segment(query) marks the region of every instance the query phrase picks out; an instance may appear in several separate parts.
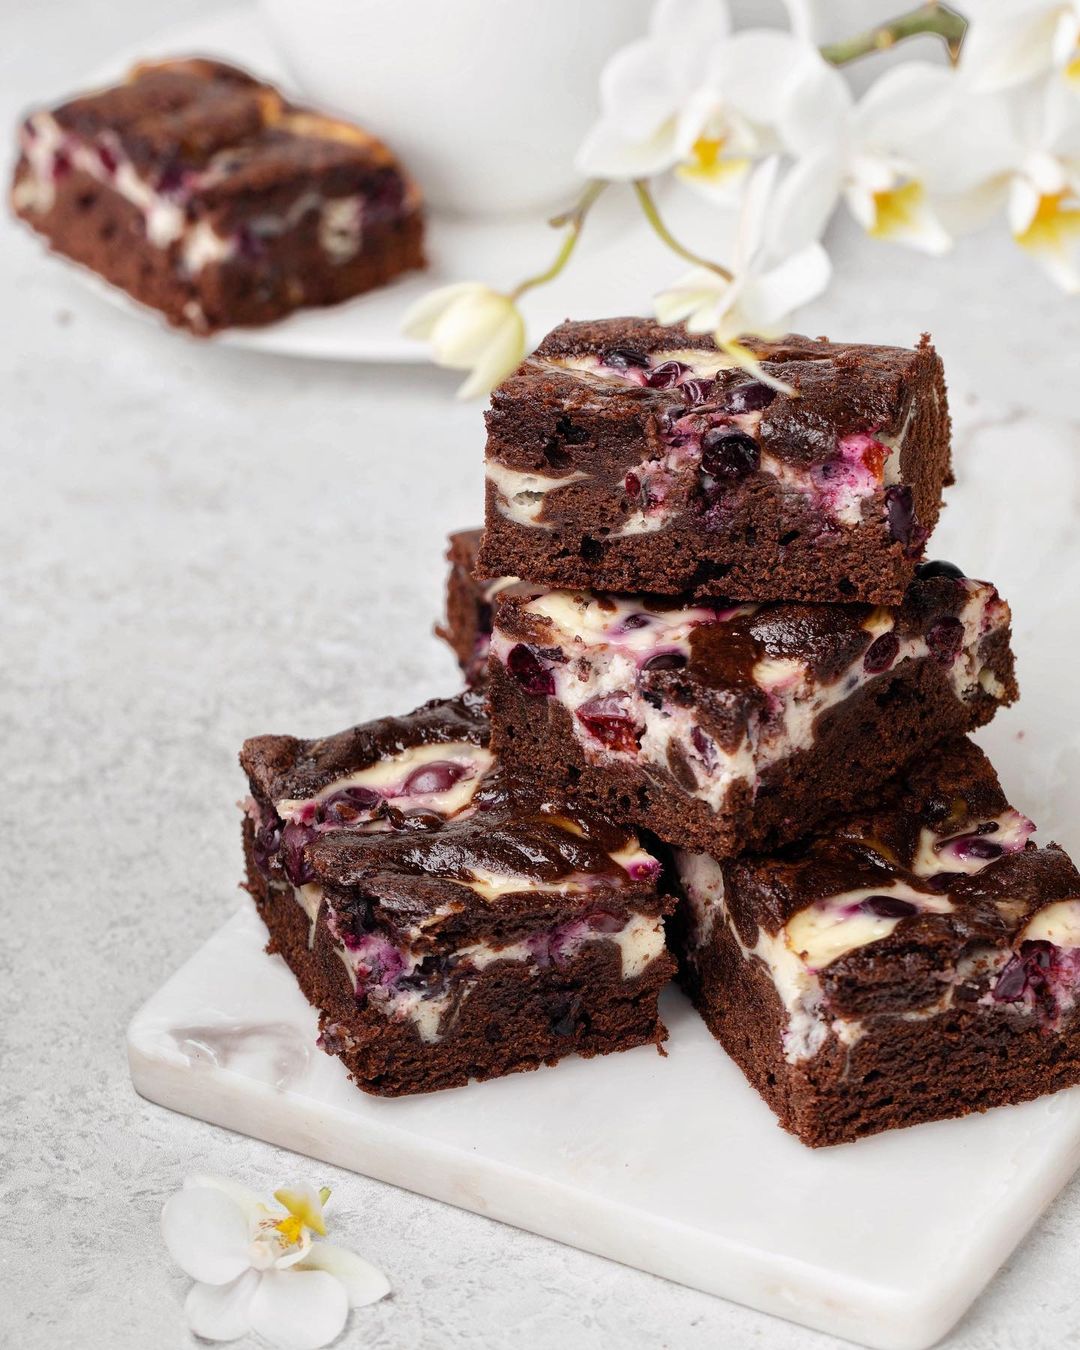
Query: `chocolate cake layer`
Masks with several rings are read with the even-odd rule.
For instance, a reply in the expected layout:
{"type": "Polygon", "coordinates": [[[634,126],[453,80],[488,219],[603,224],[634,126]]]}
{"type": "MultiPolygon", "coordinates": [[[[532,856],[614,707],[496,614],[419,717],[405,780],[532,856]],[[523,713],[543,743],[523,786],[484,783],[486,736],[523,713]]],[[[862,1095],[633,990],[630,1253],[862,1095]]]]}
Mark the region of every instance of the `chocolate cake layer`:
{"type": "Polygon", "coordinates": [[[248,886],[271,933],[271,949],[282,953],[320,1014],[324,1048],[342,1057],[360,1088],[386,1095],[432,1090],[540,1065],[570,1053],[594,1054],[664,1039],[656,998],[674,968],[665,943],[663,916],[674,902],[656,890],[661,866],[628,830],[546,799],[524,783],[512,788],[486,748],[479,699],[467,695],[316,742],[266,736],[246,743],[240,756],[252,789],[245,825],[248,886]]]}
{"type": "Polygon", "coordinates": [[[684,896],[673,933],[682,979],[710,1028],[788,1129],[812,1146],[834,1144],[887,1129],[1023,1101],[1080,1081],[1080,874],[1058,846],[1035,847],[1032,823],[1008,804],[988,760],[969,740],[947,742],[920,760],[880,800],[784,851],[723,861],[678,850],[674,864],[684,896]]]}
{"type": "Polygon", "coordinates": [[[925,337],[915,349],[833,343],[791,336],[772,342],[745,339],[766,372],[791,392],[779,392],[740,369],[706,337],[638,318],[562,324],[494,393],[488,414],[486,521],[479,562],[483,576],[512,575],[560,587],[755,600],[899,603],[940,511],[942,487],[949,481],[950,422],[941,362],[925,337]]]}
{"type": "Polygon", "coordinates": [[[422,266],[422,218],[418,191],[385,145],[352,124],[288,103],[276,89],[233,67],[211,60],[180,59],[136,65],[124,83],[30,115],[22,125],[12,198],[15,211],[59,252],[83,264],[176,324],[203,335],[228,326],[265,324],[301,307],[333,304],[382,284],[404,270],[422,266]]]}
{"type": "Polygon", "coordinates": [[[556,591],[520,582],[497,595],[489,670],[493,747],[510,768],[587,807],[650,830],[666,842],[723,857],[792,840],[834,811],[852,809],[870,791],[938,741],[981,725],[1017,694],[1009,645],[1009,609],[991,584],[965,579],[953,565],[930,563],[911,584],[901,607],[799,605],[673,606],[670,601],[556,591]]]}
{"type": "Polygon", "coordinates": [[[447,587],[445,624],[437,626],[436,633],[453,649],[468,685],[473,686],[485,681],[492,621],[492,602],[497,593],[516,581],[517,577],[504,577],[493,579],[478,579],[477,560],[481,532],[476,530],[453,533],[449,538],[447,560],[450,564],[447,587]]]}

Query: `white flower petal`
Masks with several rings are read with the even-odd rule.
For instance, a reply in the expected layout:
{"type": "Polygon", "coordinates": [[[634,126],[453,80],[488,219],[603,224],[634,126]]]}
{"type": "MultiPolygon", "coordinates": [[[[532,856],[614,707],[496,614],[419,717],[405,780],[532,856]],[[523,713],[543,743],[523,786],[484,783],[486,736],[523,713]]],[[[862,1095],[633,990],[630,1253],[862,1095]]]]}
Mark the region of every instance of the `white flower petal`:
{"type": "Polygon", "coordinates": [[[266,1216],[267,1210],[263,1197],[249,1188],[229,1178],[215,1174],[192,1174],[184,1178],[184,1189],[207,1187],[222,1191],[232,1199],[244,1212],[250,1223],[266,1216]]]}
{"type": "Polygon", "coordinates": [[[649,133],[636,140],[628,139],[624,125],[617,119],[601,119],[586,136],[575,157],[575,169],[585,177],[618,181],[655,176],[670,169],[680,158],[676,142],[676,122],[672,115],[651,128],[649,133]]]}
{"type": "Polygon", "coordinates": [[[798,155],[809,153],[824,145],[834,149],[846,142],[854,109],[854,101],[847,82],[838,70],[821,61],[803,65],[785,90],[776,113],[777,125],[781,139],[791,154],[798,155]]]}
{"type": "Polygon", "coordinates": [[[460,282],[428,292],[408,309],[402,320],[402,330],[406,335],[419,339],[429,339],[435,326],[444,313],[462,297],[483,288],[473,282],[460,282]]]}
{"type": "Polygon", "coordinates": [[[506,315],[499,327],[492,333],[487,345],[477,358],[471,375],[458,390],[458,398],[468,399],[485,395],[511,373],[525,357],[526,339],[524,322],[519,312],[515,309],[506,315]]]}
{"type": "Polygon", "coordinates": [[[962,47],[960,69],[974,90],[981,92],[997,91],[1016,86],[1045,72],[1052,65],[1060,6],[1044,3],[1034,8],[1015,5],[1011,13],[1002,6],[986,6],[981,16],[977,6],[968,5],[970,24],[962,47]]]}
{"type": "Polygon", "coordinates": [[[755,123],[768,126],[774,123],[789,88],[801,83],[804,77],[819,76],[830,69],[816,51],[787,33],[778,30],[752,29],[738,33],[715,49],[710,60],[706,83],[728,104],[755,123]]]}
{"type": "Polygon", "coordinates": [[[600,79],[601,105],[606,117],[622,119],[626,138],[632,140],[648,135],[656,125],[670,117],[676,110],[682,91],[673,85],[651,39],[643,38],[617,51],[607,62],[600,79]]]}
{"type": "Polygon", "coordinates": [[[196,1282],[189,1292],[185,1302],[185,1313],[189,1327],[194,1334],[207,1340],[228,1341],[244,1336],[250,1328],[250,1304],[261,1279],[259,1273],[249,1268],[236,1279],[225,1285],[212,1285],[196,1282]]]}
{"type": "Polygon", "coordinates": [[[774,156],[761,162],[748,176],[746,183],[741,206],[734,249],[734,271],[741,274],[746,269],[761,247],[769,221],[769,207],[779,168],[779,159],[774,156]]]}
{"type": "Polygon", "coordinates": [[[820,239],[837,205],[843,179],[843,163],[839,148],[823,145],[795,162],[776,187],[771,206],[768,233],[768,249],[773,256],[781,257],[797,251],[809,243],[820,239]]]}
{"type": "Polygon", "coordinates": [[[436,323],[430,335],[436,358],[440,363],[458,369],[469,369],[481,356],[502,323],[511,304],[508,299],[484,288],[478,288],[474,293],[460,298],[446,310],[436,323]]]}
{"type": "Polygon", "coordinates": [[[349,1302],[345,1285],[324,1270],[267,1271],[263,1274],[250,1304],[251,1329],[282,1350],[318,1350],[336,1338],[343,1329],[348,1316],[349,1302]]]}
{"type": "Polygon", "coordinates": [[[822,293],[827,286],[831,275],[831,264],[827,253],[821,245],[815,243],[808,246],[746,284],[739,307],[747,330],[756,334],[769,335],[785,325],[790,314],[822,293]]]}
{"type": "Polygon", "coordinates": [[[655,312],[660,323],[668,325],[684,321],[690,332],[706,332],[715,326],[718,308],[723,305],[730,293],[731,283],[713,271],[703,268],[695,268],[669,287],[654,297],[655,312]]]}
{"type": "Polygon", "coordinates": [[[390,1292],[390,1285],[385,1275],[356,1253],[326,1242],[314,1243],[299,1269],[320,1269],[336,1277],[345,1286],[351,1307],[360,1307],[380,1300],[390,1292]]]}
{"type": "Polygon", "coordinates": [[[248,1256],[249,1226],[246,1216],[238,1204],[221,1190],[208,1187],[192,1187],[171,1196],[163,1208],[161,1224],[163,1237],[171,1256],[191,1278],[210,1284],[221,1285],[233,1280],[250,1266],[248,1256]]]}

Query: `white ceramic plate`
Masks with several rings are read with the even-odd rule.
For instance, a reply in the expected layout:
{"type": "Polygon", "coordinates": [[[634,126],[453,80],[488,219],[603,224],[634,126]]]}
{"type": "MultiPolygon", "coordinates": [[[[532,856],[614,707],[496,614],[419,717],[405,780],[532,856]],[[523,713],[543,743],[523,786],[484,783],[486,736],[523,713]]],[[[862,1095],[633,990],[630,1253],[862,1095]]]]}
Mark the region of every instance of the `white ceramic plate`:
{"type": "MultiPolygon", "coordinates": [[[[427,244],[430,267],[340,306],[302,312],[266,328],[229,330],[212,340],[247,349],[326,360],[420,362],[429,360],[427,347],[400,334],[401,318],[408,305],[435,286],[463,280],[482,280],[501,289],[549,265],[562,238],[539,218],[454,218],[429,214],[427,244]]],[[[657,241],[621,191],[596,207],[571,267],[553,283],[530,295],[527,307],[531,334],[534,340],[572,314],[599,317],[651,310],[650,297],[681,270],[677,260],[657,241]]],[[[290,81],[256,7],[245,3],[194,23],[174,27],[116,54],[108,64],[88,73],[77,86],[90,88],[119,78],[137,59],[192,54],[215,56],[235,62],[289,90],[290,81]]],[[[80,266],[71,270],[100,295],[155,323],[163,320],[80,266]]],[[[707,220],[706,209],[687,197],[679,203],[680,228],[694,230],[694,222],[707,220]]]]}

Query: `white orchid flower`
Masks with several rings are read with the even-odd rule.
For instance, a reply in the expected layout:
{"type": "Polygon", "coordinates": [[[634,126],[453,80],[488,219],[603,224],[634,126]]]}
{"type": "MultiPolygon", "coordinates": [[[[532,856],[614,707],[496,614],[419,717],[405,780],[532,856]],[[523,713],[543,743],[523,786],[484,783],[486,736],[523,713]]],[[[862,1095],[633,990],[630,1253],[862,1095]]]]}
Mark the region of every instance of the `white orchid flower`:
{"type": "Polygon", "coordinates": [[[973,89],[979,92],[992,92],[1015,87],[1052,71],[1080,88],[1080,0],[965,0],[962,8],[969,21],[961,53],[961,70],[973,89]]]}
{"type": "Polygon", "coordinates": [[[216,1341],[233,1340],[251,1331],[284,1350],[317,1350],[333,1341],[344,1328],[350,1308],[373,1303],[390,1291],[385,1276],[356,1254],[325,1242],[314,1242],[311,1234],[326,1235],[323,1207],[330,1193],[302,1185],[274,1192],[280,1208],[272,1209],[254,1193],[224,1177],[194,1176],[185,1179],[184,1188],[166,1202],[162,1214],[162,1234],[172,1258],[196,1282],[187,1295],[185,1311],[189,1327],[197,1336],[216,1341]]]}
{"type": "Polygon", "coordinates": [[[967,107],[973,130],[944,144],[935,166],[942,192],[941,208],[960,230],[975,227],[996,211],[1004,211],[1014,238],[1068,294],[1080,294],[1080,100],[1058,81],[1046,78],[1004,94],[971,98],[967,107]]]}
{"type": "Polygon", "coordinates": [[[787,147],[798,157],[789,188],[793,204],[805,193],[813,193],[826,217],[842,196],[854,218],[869,235],[937,254],[947,251],[952,241],[935,208],[926,180],[927,166],[942,138],[954,134],[952,115],[960,94],[954,72],[922,62],[908,62],[887,71],[857,103],[840,73],[825,65],[796,87],[785,105],[782,130],[787,147]]]}
{"type": "Polygon", "coordinates": [[[524,320],[513,298],[479,283],[463,282],[435,290],[422,298],[408,310],[402,322],[406,335],[431,341],[435,363],[449,368],[471,371],[470,377],[459,387],[458,397],[472,398],[486,393],[505,378],[525,358],[526,332],[524,320]]]}
{"type": "Polygon", "coordinates": [[[827,253],[815,239],[820,227],[819,212],[811,200],[803,213],[790,201],[788,181],[778,179],[779,160],[771,156],[753,169],[746,182],[735,241],[731,280],[707,268],[696,268],[654,299],[658,319],[665,324],[684,322],[691,332],[713,332],[715,342],[739,365],[774,387],[787,388],[763,370],[750,349],[739,340],[743,335],[774,336],[783,331],[792,312],[820,294],[828,284],[831,269],[827,253]]]}
{"type": "Polygon", "coordinates": [[[753,160],[779,148],[774,126],[788,86],[800,75],[804,63],[821,59],[811,44],[788,33],[761,29],[732,34],[730,13],[724,0],[657,0],[648,35],[615,53],[601,76],[601,116],[580,147],[575,166],[587,177],[614,180],[644,178],[674,169],[680,178],[708,195],[730,201],[753,160]]]}

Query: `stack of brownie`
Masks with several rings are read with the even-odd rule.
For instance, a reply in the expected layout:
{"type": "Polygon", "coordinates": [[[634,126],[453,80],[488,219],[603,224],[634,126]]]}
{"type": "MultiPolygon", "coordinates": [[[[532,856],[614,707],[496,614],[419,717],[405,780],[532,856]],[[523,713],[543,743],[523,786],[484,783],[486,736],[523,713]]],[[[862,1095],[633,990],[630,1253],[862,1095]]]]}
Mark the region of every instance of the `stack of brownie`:
{"type": "Polygon", "coordinates": [[[279,951],[321,1014],[321,1039],[363,1089],[388,1095],[427,1090],[665,1039],[656,998],[674,970],[716,1038],[791,1131],[813,1146],[1034,1097],[1080,1080],[1080,877],[1062,849],[1032,843],[1033,824],[1007,803],[988,760],[965,736],[1016,698],[1007,606],[992,585],[922,556],[949,478],[949,419],[941,363],[926,339],[913,350],[790,339],[753,345],[765,382],[733,366],[709,339],[636,319],[561,325],[494,394],[488,422],[486,530],[453,536],[446,628],[470,687],[465,694],[318,741],[266,736],[246,743],[248,883],[279,951]]]}

